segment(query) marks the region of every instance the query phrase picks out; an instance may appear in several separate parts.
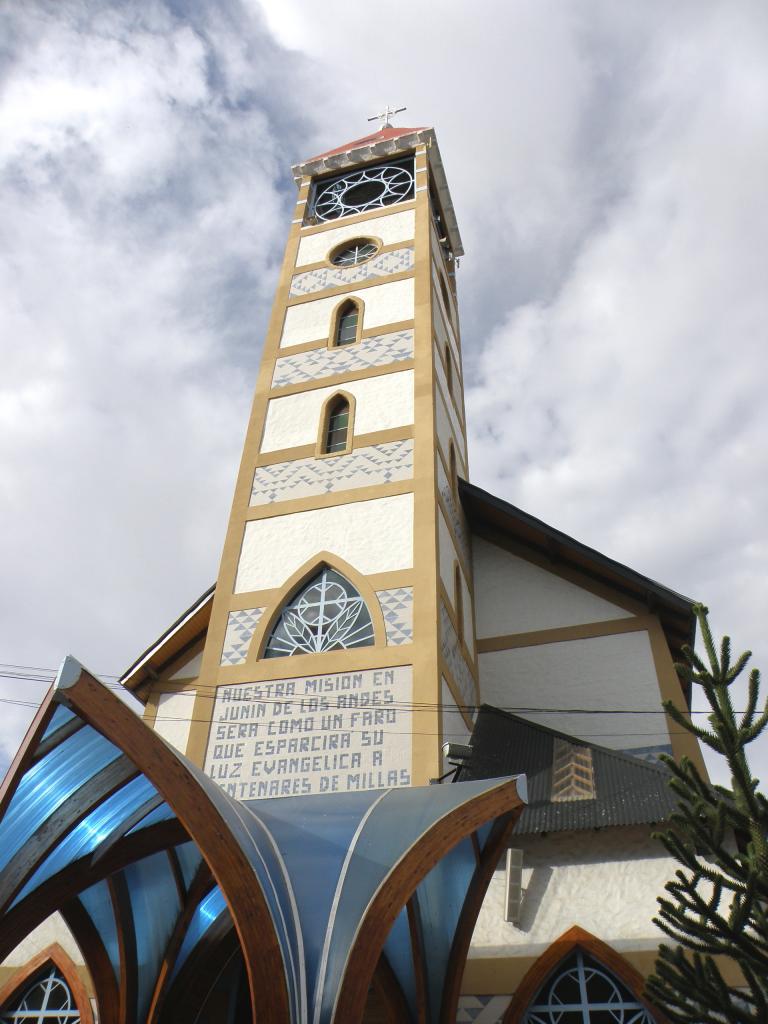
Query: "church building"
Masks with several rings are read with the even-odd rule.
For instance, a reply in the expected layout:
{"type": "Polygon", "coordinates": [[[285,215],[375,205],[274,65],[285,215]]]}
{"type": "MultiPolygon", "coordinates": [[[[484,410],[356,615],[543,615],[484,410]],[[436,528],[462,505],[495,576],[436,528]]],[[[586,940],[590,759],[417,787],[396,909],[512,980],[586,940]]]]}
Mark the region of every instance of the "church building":
{"type": "Polygon", "coordinates": [[[699,748],[662,710],[665,699],[685,713],[691,700],[673,668],[683,644],[694,642],[693,602],[470,483],[456,279],[462,239],[434,129],[393,127],[385,117],[382,129],[294,166],[298,192],[263,351],[217,579],[126,671],[120,683],[144,705],[141,718],[72,658],[66,659],[0,790],[0,1022],[132,1024],[353,1024],[358,1021],[424,1024],[662,1024],[664,1017],[643,995],[662,935],[652,923],[657,899],[675,866],[652,834],[675,806],[658,755],[688,756],[705,772],[699,748]]]}

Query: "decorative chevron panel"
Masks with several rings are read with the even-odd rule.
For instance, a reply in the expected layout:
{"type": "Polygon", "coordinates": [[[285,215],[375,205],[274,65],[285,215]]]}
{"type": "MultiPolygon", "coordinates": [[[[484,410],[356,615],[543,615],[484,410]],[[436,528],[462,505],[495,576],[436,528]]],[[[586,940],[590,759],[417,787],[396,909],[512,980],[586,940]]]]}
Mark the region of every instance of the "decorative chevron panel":
{"type": "Polygon", "coordinates": [[[413,638],[413,587],[402,587],[376,591],[381,606],[386,628],[387,644],[396,646],[412,642],[413,638]]]}
{"type": "Polygon", "coordinates": [[[450,670],[454,681],[459,688],[460,694],[466,706],[474,708],[477,703],[476,699],[474,679],[462,653],[454,627],[444,603],[440,601],[441,653],[446,664],[450,670]]]}
{"type": "Polygon", "coordinates": [[[506,1009],[511,1000],[511,995],[495,995],[491,996],[485,995],[476,996],[472,995],[461,995],[459,1000],[456,1024],[501,1024],[506,1009]]]}
{"type": "Polygon", "coordinates": [[[231,612],[229,614],[220,665],[238,665],[245,662],[252,637],[256,627],[265,610],[264,606],[231,612]]]}
{"type": "Polygon", "coordinates": [[[322,378],[380,366],[413,358],[413,332],[411,329],[365,338],[358,344],[340,347],[322,348],[277,359],[273,375],[272,387],[277,388],[314,381],[322,378]]]}
{"type": "Polygon", "coordinates": [[[437,458],[437,463],[439,492],[444,501],[450,522],[467,563],[471,565],[471,547],[465,526],[463,513],[457,504],[453,490],[448,481],[441,459],[437,458]]]}
{"type": "Polygon", "coordinates": [[[330,288],[356,284],[360,282],[411,270],[414,265],[414,251],[412,247],[406,247],[379,254],[366,262],[353,266],[328,266],[295,275],[292,280],[290,292],[291,297],[309,294],[330,288]]]}
{"type": "Polygon", "coordinates": [[[413,476],[413,439],[405,439],[364,447],[334,458],[306,458],[259,467],[255,471],[250,504],[256,506],[281,501],[335,492],[388,482],[409,479],[413,476]]]}

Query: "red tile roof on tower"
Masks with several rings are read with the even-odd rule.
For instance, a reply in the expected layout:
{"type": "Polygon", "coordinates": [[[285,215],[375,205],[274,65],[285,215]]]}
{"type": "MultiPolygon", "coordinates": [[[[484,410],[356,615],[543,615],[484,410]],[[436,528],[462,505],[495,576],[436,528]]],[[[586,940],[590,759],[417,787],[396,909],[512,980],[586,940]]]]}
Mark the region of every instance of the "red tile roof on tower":
{"type": "Polygon", "coordinates": [[[364,146],[372,146],[384,141],[395,139],[408,134],[425,130],[425,127],[409,128],[402,128],[386,127],[370,135],[357,139],[308,159],[303,163],[308,163],[352,150],[364,146]]]}

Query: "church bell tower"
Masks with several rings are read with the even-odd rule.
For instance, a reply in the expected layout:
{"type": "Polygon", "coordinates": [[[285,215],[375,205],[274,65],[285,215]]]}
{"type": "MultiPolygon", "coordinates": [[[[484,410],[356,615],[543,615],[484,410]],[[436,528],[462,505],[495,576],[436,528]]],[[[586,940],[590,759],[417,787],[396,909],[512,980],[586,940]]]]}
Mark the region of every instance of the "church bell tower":
{"type": "Polygon", "coordinates": [[[394,128],[387,123],[381,130],[293,167],[298,194],[267,334],[195,690],[186,753],[233,796],[243,799],[421,784],[442,773],[441,743],[467,734],[478,695],[470,545],[457,496],[457,477],[467,477],[467,453],[455,273],[462,246],[434,130],[394,128]]]}

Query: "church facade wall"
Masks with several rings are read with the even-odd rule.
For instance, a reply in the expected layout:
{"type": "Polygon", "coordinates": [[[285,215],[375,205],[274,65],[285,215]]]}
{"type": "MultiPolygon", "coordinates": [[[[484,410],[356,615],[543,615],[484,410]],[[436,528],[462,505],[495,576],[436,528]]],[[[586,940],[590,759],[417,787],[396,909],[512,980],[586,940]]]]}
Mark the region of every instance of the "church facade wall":
{"type": "Polygon", "coordinates": [[[354,435],[358,436],[412,424],[414,416],[413,397],[413,370],[404,370],[346,382],[340,381],[337,386],[314,388],[291,395],[270,399],[261,447],[261,452],[270,452],[317,443],[323,405],[339,388],[355,397],[354,424],[354,435]]]}
{"type": "MultiPolygon", "coordinates": [[[[413,277],[351,290],[343,290],[343,298],[357,298],[364,303],[364,326],[369,329],[411,320],[414,314],[414,286],[413,277]]],[[[286,311],[280,343],[281,348],[327,339],[330,329],[332,315],[342,296],[335,295],[289,305],[286,311]]]]}
{"type": "Polygon", "coordinates": [[[358,237],[362,234],[366,237],[370,236],[380,241],[383,246],[414,239],[415,230],[415,211],[411,209],[393,214],[367,219],[363,232],[356,223],[336,228],[326,228],[318,232],[305,235],[299,243],[296,261],[296,266],[301,267],[325,261],[329,253],[344,242],[358,237]]]}
{"type": "Polygon", "coordinates": [[[278,587],[317,552],[329,549],[364,575],[408,568],[413,565],[413,494],[403,494],[253,521],[246,524],[235,587],[235,593],[264,590],[278,587]]]}
{"type": "Polygon", "coordinates": [[[496,706],[507,709],[546,726],[617,750],[629,751],[649,748],[671,750],[670,737],[660,705],[659,687],[647,630],[629,632],[480,653],[479,657],[481,690],[484,701],[496,706]],[[570,713],[571,708],[595,709],[593,713],[570,713]],[[548,709],[539,714],[530,709],[548,709]]]}

